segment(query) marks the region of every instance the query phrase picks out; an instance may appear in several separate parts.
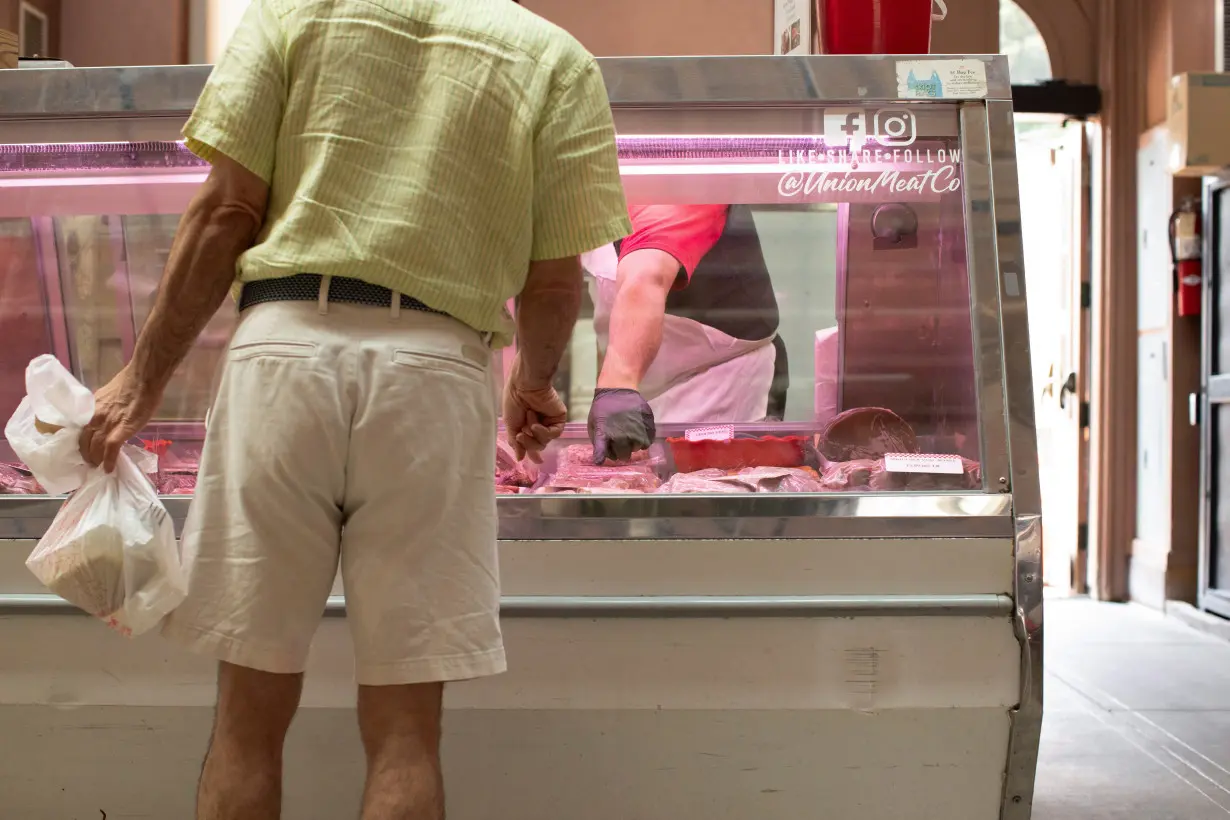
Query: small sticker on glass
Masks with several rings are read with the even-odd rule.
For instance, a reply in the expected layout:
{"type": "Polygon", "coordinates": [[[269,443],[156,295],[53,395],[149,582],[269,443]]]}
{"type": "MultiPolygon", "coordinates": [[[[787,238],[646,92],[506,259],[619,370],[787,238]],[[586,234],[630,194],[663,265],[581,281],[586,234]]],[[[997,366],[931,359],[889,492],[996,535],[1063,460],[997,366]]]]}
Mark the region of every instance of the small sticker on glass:
{"type": "Polygon", "coordinates": [[[964,99],[985,97],[988,91],[985,62],[974,59],[899,61],[896,65],[899,96],[904,99],[964,99]]]}

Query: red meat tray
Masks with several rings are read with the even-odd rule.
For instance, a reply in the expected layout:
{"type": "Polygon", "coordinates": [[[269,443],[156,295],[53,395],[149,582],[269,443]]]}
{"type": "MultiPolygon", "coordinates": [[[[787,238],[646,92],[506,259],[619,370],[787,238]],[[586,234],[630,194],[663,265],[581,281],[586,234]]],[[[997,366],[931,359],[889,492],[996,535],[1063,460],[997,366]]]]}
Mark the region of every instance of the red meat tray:
{"type": "Polygon", "coordinates": [[[799,467],[804,465],[804,449],[806,438],[801,436],[774,437],[768,436],[759,438],[739,438],[721,441],[713,440],[690,441],[684,438],[667,438],[677,472],[693,472],[704,469],[737,470],[752,467],[799,467]]]}

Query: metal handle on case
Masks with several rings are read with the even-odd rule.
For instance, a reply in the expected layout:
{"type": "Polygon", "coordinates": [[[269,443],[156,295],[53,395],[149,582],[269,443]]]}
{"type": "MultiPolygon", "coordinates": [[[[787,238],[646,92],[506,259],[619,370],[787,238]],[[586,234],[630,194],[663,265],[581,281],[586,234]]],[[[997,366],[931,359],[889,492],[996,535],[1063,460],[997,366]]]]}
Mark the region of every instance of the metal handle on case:
{"type": "MultiPolygon", "coordinates": [[[[827,595],[805,596],[506,596],[501,599],[501,615],[506,618],[799,618],[870,616],[945,616],[988,617],[1008,615],[1013,611],[1013,602],[1007,594],[970,594],[966,595],[827,595]]],[[[84,614],[59,597],[48,594],[0,595],[0,615],[45,614],[84,614]]],[[[345,599],[340,596],[330,596],[325,609],[326,615],[337,617],[345,615],[345,599]]]]}

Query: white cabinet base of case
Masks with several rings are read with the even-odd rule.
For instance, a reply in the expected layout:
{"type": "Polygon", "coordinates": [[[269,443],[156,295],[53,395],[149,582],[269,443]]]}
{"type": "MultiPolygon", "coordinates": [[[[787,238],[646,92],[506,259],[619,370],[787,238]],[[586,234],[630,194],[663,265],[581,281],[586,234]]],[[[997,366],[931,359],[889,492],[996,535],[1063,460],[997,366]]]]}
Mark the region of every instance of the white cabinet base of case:
{"type": "MultiPolygon", "coordinates": [[[[944,617],[510,618],[504,623],[512,670],[504,676],[451,686],[446,701],[446,765],[451,820],[799,820],[812,817],[870,820],[993,820],[998,816],[1011,710],[1020,692],[1020,649],[1010,617],[948,615],[944,617]]],[[[85,617],[14,615],[0,619],[0,727],[0,816],[31,820],[99,816],[187,817],[212,715],[214,666],[155,637],[124,641],[85,617]]],[[[349,640],[344,619],[324,620],[313,653],[303,707],[288,744],[286,817],[309,820],[354,816],[361,786],[362,758],[354,723],[349,640]]]]}
{"type": "MultiPolygon", "coordinates": [[[[998,816],[1009,724],[1003,708],[898,709],[867,713],[845,710],[450,710],[446,716],[445,765],[450,820],[797,820],[853,818],[860,820],[993,820],[998,816]]],[[[209,734],[211,710],[200,707],[88,707],[77,709],[0,706],[7,741],[0,749],[0,812],[24,820],[106,817],[190,818],[196,778],[209,734]]],[[[362,785],[362,754],[351,710],[308,708],[298,715],[287,744],[284,816],[296,820],[334,820],[356,816],[362,785]]]]}

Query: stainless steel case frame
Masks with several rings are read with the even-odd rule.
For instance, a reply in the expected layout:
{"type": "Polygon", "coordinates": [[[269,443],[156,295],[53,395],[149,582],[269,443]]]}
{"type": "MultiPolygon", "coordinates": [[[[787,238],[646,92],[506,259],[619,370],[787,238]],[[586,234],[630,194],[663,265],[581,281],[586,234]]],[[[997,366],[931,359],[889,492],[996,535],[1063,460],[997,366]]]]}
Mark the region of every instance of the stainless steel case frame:
{"type": "MultiPolygon", "coordinates": [[[[887,614],[1012,614],[1022,652],[1020,701],[1013,713],[1000,816],[1005,820],[1027,820],[1031,811],[1042,711],[1042,648],[1043,630],[1041,514],[1011,91],[1005,57],[944,57],[981,61],[987,76],[985,96],[935,102],[959,106],[967,220],[967,245],[984,476],[992,492],[977,494],[823,496],[555,497],[500,497],[501,538],[515,540],[969,537],[1014,538],[1015,574],[1009,598],[987,589],[986,600],[891,600],[852,596],[847,600],[661,599],[581,599],[505,600],[508,616],[547,617],[579,613],[612,617],[710,613],[744,616],[887,614]]],[[[796,109],[900,102],[897,62],[935,58],[918,56],[618,58],[600,60],[612,107],[633,116],[636,109],[796,109]]],[[[210,72],[209,66],[76,69],[37,69],[0,72],[0,131],[6,144],[175,140],[210,72]]],[[[60,506],[58,500],[0,496],[0,539],[37,539],[60,506]]],[[[50,596],[0,596],[0,609],[29,611],[51,606],[50,596]]],[[[173,517],[182,524],[188,500],[167,499],[173,517]]]]}

